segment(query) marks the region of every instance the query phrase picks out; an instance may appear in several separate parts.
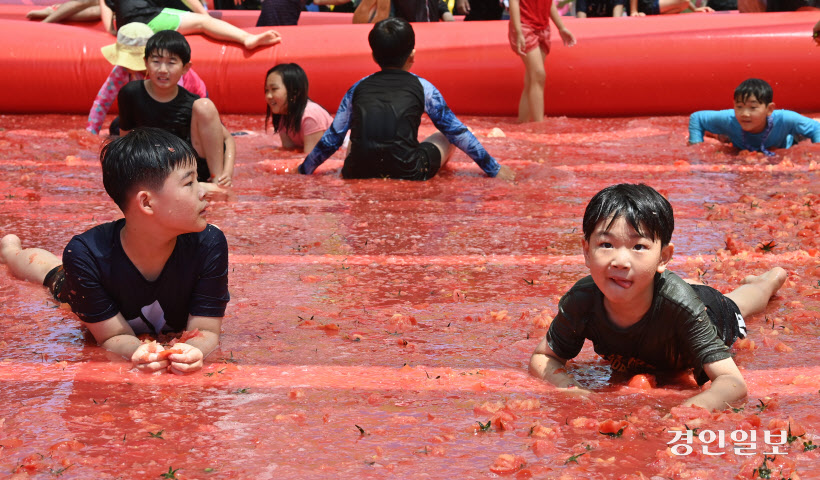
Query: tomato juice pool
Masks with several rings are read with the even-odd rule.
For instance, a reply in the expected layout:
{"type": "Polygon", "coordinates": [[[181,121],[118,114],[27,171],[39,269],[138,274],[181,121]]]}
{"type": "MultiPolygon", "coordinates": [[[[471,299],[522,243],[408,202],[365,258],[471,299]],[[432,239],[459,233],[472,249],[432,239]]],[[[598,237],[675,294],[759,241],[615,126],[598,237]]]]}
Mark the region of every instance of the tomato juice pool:
{"type": "MultiPolygon", "coordinates": [[[[685,117],[602,119],[549,118],[543,124],[520,126],[505,118],[463,117],[490,154],[519,173],[513,185],[487,177],[460,151],[431,182],[342,181],[340,151],[309,177],[291,174],[305,154],[278,149],[278,136],[264,130],[262,117],[227,116],[224,123],[237,135],[237,164],[231,196],[211,204],[207,219],[224,231],[230,245],[230,298],[219,349],[208,358],[204,370],[187,376],[140,374],[99,348],[66,306],[56,307],[43,288],[14,279],[0,266],[0,478],[153,479],[495,478],[763,478],[820,478],[820,352],[820,292],[818,147],[803,144],[772,157],[738,152],[714,142],[688,147],[685,117]],[[644,182],[665,194],[675,208],[674,256],[670,270],[728,293],[746,276],[782,265],[790,278],[763,314],[746,319],[749,337],[732,348],[749,388],[749,397],[719,413],[677,406],[699,391],[690,374],[633,378],[616,375],[588,344],[566,369],[596,393],[588,397],[565,394],[526,373],[530,353],[545,334],[563,292],[588,273],[581,255],[581,217],[586,203],[600,188],[619,182],[644,182]]],[[[72,236],[121,215],[101,186],[98,155],[102,138],[85,134],[80,116],[0,116],[0,234],[16,233],[24,243],[60,253],[72,236]]],[[[422,137],[435,130],[425,119],[422,137]]]]}

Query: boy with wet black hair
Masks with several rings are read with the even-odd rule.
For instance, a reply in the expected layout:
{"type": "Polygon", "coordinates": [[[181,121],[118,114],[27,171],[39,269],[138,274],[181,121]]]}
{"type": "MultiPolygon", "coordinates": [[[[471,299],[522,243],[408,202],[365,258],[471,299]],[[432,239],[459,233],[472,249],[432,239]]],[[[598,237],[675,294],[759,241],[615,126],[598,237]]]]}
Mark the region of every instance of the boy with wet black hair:
{"type": "Polygon", "coordinates": [[[298,169],[299,173],[310,174],[342,145],[347,129],[351,129],[350,146],[342,171],[343,178],[388,178],[414,180],[428,180],[450,159],[455,145],[473,159],[488,176],[510,181],[516,174],[508,167],[499,165],[467,128],[447,106],[439,91],[429,82],[409,72],[415,60],[415,36],[411,25],[403,19],[388,18],[375,24],[368,37],[375,61],[381,67],[380,71],[361,80],[352,86],[343,98],[332,124],[298,169]],[[422,141],[418,142],[418,130],[423,112],[427,114],[439,131],[422,141]]]}
{"type": "Polygon", "coordinates": [[[769,156],[775,155],[768,149],[781,148],[789,148],[804,138],[810,138],[814,144],[820,141],[820,123],[814,120],[788,110],[775,110],[773,99],[773,91],[770,85],[762,79],[750,78],[741,83],[734,92],[734,109],[715,111],[698,111],[690,116],[689,129],[689,145],[704,142],[704,131],[713,134],[726,143],[731,143],[738,149],[752,151],[760,151],[769,156]]]}
{"type": "Polygon", "coordinates": [[[672,207],[657,191],[645,185],[620,184],[608,187],[597,193],[588,204],[584,216],[582,250],[591,275],[578,281],[560,300],[558,310],[546,336],[537,347],[530,360],[530,373],[560,388],[588,394],[564,368],[566,361],[578,355],[586,339],[591,339],[596,353],[611,362],[613,370],[627,372],[683,370],[693,368],[698,385],[712,380],[711,387],[686,401],[683,405],[722,409],[728,403],[745,397],[748,389],[728,349],[735,340],[746,336],[744,318],[763,311],[771,297],[784,283],[787,273],[778,266],[759,276],[748,276],[738,288],[725,295],[706,285],[691,285],[666,269],[674,250],[671,240],[674,223],[672,207]]]}
{"type": "Polygon", "coordinates": [[[196,178],[196,157],[189,144],[161,129],[143,128],[108,143],[101,152],[103,182],[107,193],[123,212],[124,219],[100,225],[72,238],[64,250],[62,260],[48,251],[36,248],[22,249],[20,238],[8,234],[0,240],[0,263],[6,263],[13,275],[48,287],[56,301],[68,303],[99,344],[114,354],[131,360],[136,368],[148,372],[167,369],[180,375],[202,369],[204,358],[218,346],[222,320],[228,300],[228,251],[225,236],[217,227],[207,224],[204,215],[208,204],[196,178]],[[199,334],[173,345],[173,354],[163,353],[160,345],[140,342],[136,335],[180,332],[185,330],[199,334]]]}
{"type": "Polygon", "coordinates": [[[190,68],[191,51],[188,42],[179,32],[166,30],[154,34],[148,41],[145,48],[146,79],[130,82],[121,89],[118,95],[121,134],[125,135],[130,130],[137,127],[156,127],[169,131],[193,146],[198,160],[198,177],[207,191],[221,191],[221,187],[231,187],[234,166],[235,144],[233,138],[221,122],[218,111],[210,98],[200,98],[178,85],[180,79],[190,68]]]}

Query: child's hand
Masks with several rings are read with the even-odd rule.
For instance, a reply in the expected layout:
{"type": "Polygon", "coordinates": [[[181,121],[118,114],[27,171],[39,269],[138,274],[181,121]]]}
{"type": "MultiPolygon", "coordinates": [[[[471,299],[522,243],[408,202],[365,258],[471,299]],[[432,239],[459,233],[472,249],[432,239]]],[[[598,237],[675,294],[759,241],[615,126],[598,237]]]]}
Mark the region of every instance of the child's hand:
{"type": "Polygon", "coordinates": [[[495,178],[497,178],[505,181],[510,182],[514,181],[516,174],[514,170],[507,166],[501,165],[500,169],[495,178]]]}
{"type": "Polygon", "coordinates": [[[200,370],[203,366],[203,361],[204,357],[202,351],[195,347],[186,343],[175,343],[172,350],[181,350],[183,353],[176,353],[167,357],[170,362],[168,369],[172,373],[182,375],[200,370]]]}
{"type": "Polygon", "coordinates": [[[526,41],[524,36],[523,33],[518,33],[516,39],[516,46],[518,54],[522,56],[526,55],[525,49],[526,47],[526,41]]]}
{"type": "Polygon", "coordinates": [[[223,173],[217,180],[217,184],[222,187],[231,187],[232,185],[232,178],[231,174],[225,173],[223,173]]]}
{"type": "Polygon", "coordinates": [[[160,353],[165,349],[155,342],[148,342],[140,345],[136,351],[132,355],[131,360],[135,368],[141,371],[150,373],[162,370],[169,366],[169,362],[166,358],[161,358],[160,353]]]}
{"type": "Polygon", "coordinates": [[[646,15],[645,13],[637,11],[633,12],[631,12],[630,16],[635,17],[642,17],[646,15]]]}
{"type": "Polygon", "coordinates": [[[715,10],[713,8],[706,6],[702,7],[698,7],[694,9],[694,12],[711,13],[713,13],[715,10]]]}
{"type": "Polygon", "coordinates": [[[570,47],[574,46],[576,43],[576,39],[572,33],[568,29],[564,28],[559,30],[559,33],[565,46],[570,47]]]}

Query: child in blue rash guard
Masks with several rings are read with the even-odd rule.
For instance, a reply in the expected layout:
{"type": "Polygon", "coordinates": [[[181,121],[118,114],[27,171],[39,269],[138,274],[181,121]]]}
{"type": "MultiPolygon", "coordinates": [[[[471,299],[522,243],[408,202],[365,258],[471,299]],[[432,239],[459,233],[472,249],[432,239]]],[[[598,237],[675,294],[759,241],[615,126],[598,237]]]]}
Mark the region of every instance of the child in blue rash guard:
{"type": "Polygon", "coordinates": [[[752,78],[741,83],[734,92],[734,109],[715,111],[698,111],[690,116],[689,129],[689,145],[700,143],[704,141],[704,132],[708,132],[728,141],[741,150],[760,151],[769,156],[775,155],[768,149],[779,148],[788,148],[804,138],[810,138],[813,143],[820,142],[820,123],[814,120],[788,110],[775,110],[772,87],[763,80],[752,78]]]}
{"type": "Polygon", "coordinates": [[[351,130],[350,146],[342,171],[343,178],[388,178],[414,180],[426,180],[432,178],[451,156],[455,145],[473,159],[488,176],[512,181],[516,174],[508,167],[499,165],[467,128],[447,106],[439,91],[429,82],[409,72],[414,60],[414,33],[410,23],[398,18],[388,18],[375,24],[368,37],[374,58],[382,70],[359,81],[348,90],[341,103],[331,126],[299,167],[299,173],[310,174],[342,145],[347,129],[351,130]],[[419,143],[418,130],[423,112],[427,114],[440,131],[419,143]]]}

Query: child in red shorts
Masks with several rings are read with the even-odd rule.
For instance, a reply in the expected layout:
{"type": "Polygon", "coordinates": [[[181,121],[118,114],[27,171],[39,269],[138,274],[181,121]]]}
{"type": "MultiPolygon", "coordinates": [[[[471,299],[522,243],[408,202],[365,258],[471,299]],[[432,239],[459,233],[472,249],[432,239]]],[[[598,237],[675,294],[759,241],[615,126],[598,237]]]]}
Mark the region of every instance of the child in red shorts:
{"type": "Polygon", "coordinates": [[[525,66],[524,86],[519,105],[518,121],[522,123],[531,121],[538,122],[544,120],[544,90],[546,75],[544,65],[546,56],[550,49],[550,17],[556,26],[565,46],[573,46],[576,42],[574,35],[564,26],[553,0],[509,0],[510,21],[509,26],[509,39],[512,50],[520,56],[525,66]]]}

